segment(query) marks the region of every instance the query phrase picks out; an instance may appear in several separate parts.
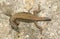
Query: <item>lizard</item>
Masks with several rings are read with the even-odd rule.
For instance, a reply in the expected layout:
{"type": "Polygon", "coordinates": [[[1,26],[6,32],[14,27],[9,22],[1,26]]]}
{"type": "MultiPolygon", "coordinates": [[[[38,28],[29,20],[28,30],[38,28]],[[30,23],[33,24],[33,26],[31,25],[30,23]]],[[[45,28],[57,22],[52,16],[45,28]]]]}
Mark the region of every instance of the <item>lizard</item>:
{"type": "MultiPolygon", "coordinates": [[[[42,29],[41,27],[36,24],[36,22],[41,21],[51,21],[51,19],[47,17],[39,17],[35,15],[40,12],[40,7],[38,3],[38,10],[33,11],[34,14],[32,14],[28,11],[29,12],[19,12],[13,15],[10,15],[10,19],[9,19],[12,30],[13,29],[18,32],[19,32],[19,27],[18,29],[19,22],[18,24],[17,20],[20,21],[27,22],[27,23],[31,22],[35,22],[34,23],[38,29],[41,29],[41,30],[42,31],[42,29]]],[[[43,33],[41,32],[41,34],[43,33]]],[[[42,39],[42,38],[41,37],[41,39],[42,39]]]]}
{"type": "Polygon", "coordinates": [[[47,17],[39,17],[32,14],[30,14],[26,12],[19,12],[21,13],[17,13],[12,16],[11,15],[9,22],[10,20],[11,26],[12,28],[17,30],[17,26],[20,25],[15,21],[18,20],[26,22],[30,22],[41,21],[48,21],[52,20],[47,17]]]}
{"type": "MultiPolygon", "coordinates": [[[[21,12],[17,13],[12,16],[11,15],[10,21],[12,28],[16,30],[18,32],[19,32],[18,25],[20,24],[15,21],[18,20],[25,22],[34,22],[34,23],[38,29],[41,29],[41,34],[42,36],[42,31],[43,31],[42,27],[38,26],[36,22],[41,21],[51,21],[51,19],[47,17],[39,17],[35,15],[40,12],[39,8],[40,10],[40,6],[38,4],[38,10],[33,11],[34,14],[32,14],[29,12],[21,12]],[[14,26],[13,27],[13,25],[14,25],[14,26]]],[[[42,39],[42,37],[40,38],[42,39]]]]}

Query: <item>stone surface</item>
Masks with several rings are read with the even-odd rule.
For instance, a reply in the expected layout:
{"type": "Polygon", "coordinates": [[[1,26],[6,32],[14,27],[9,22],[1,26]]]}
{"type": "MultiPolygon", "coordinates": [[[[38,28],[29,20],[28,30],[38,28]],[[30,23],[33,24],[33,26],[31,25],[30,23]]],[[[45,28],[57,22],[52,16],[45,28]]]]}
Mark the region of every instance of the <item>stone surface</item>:
{"type": "Polygon", "coordinates": [[[42,35],[42,38],[44,39],[60,39],[60,0],[37,0],[39,1],[35,0],[0,0],[0,39],[40,39],[42,35]],[[42,32],[37,28],[36,27],[34,24],[35,23],[30,23],[20,22],[19,26],[20,30],[20,32],[18,35],[18,33],[11,29],[11,26],[9,20],[9,18],[11,17],[7,16],[8,15],[12,15],[19,12],[28,12],[28,11],[31,7],[32,9],[30,12],[31,12],[36,9],[36,8],[38,5],[40,1],[40,7],[41,11],[38,15],[38,16],[47,17],[51,18],[52,20],[49,22],[44,21],[46,22],[42,21],[44,22],[37,22],[37,24],[43,28],[44,28],[44,29],[41,36],[40,32],[42,32]],[[4,14],[8,14],[6,15],[4,14]],[[18,36],[19,34],[19,37],[18,36]]]}

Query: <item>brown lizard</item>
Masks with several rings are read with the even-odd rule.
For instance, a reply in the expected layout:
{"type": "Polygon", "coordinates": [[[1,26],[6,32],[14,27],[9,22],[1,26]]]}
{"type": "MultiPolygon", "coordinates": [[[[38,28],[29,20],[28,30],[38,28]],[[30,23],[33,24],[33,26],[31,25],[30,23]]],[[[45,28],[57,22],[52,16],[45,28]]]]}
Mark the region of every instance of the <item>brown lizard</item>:
{"type": "MultiPolygon", "coordinates": [[[[36,22],[41,21],[51,21],[51,19],[47,17],[39,17],[35,15],[40,12],[40,6],[38,4],[38,10],[33,11],[34,14],[30,14],[30,12],[20,12],[15,14],[11,16],[9,20],[12,28],[13,29],[18,32],[19,32],[19,27],[18,29],[19,22],[18,24],[17,20],[25,22],[34,22],[34,24],[35,24],[37,28],[41,29],[42,32],[42,28],[37,25],[36,22]]],[[[42,33],[41,32],[41,34],[42,34],[42,33]]],[[[42,39],[42,38],[41,37],[41,39],[42,39]]]]}
{"type": "Polygon", "coordinates": [[[39,17],[32,14],[30,14],[27,12],[19,12],[21,13],[17,13],[10,17],[10,19],[11,27],[12,27],[17,30],[18,23],[15,21],[18,20],[27,22],[31,22],[40,21],[48,21],[52,20],[47,17],[39,17]]]}

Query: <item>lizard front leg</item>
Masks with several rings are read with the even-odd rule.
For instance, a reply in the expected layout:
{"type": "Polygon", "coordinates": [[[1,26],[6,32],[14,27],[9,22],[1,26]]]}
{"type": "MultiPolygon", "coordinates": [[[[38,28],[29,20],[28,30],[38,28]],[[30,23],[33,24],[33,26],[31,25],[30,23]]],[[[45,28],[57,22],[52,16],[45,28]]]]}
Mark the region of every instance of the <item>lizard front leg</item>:
{"type": "Polygon", "coordinates": [[[15,22],[18,21],[14,19],[14,21],[11,17],[9,20],[10,22],[11,28],[18,32],[19,32],[18,24],[19,26],[19,24],[15,22]]]}

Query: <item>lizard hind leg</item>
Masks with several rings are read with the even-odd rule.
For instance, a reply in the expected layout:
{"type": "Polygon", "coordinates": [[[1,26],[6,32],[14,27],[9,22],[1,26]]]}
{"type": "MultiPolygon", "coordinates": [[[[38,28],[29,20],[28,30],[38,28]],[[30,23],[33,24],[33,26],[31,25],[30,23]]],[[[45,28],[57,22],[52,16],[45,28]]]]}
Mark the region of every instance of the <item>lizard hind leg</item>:
{"type": "Polygon", "coordinates": [[[41,35],[42,34],[43,28],[42,27],[37,25],[36,20],[34,23],[37,28],[41,31],[41,35]]]}
{"type": "MultiPolygon", "coordinates": [[[[42,35],[43,28],[42,27],[37,25],[36,20],[34,23],[36,27],[40,30],[40,34],[42,35]]],[[[39,38],[42,39],[42,38],[43,37],[39,38]]]]}
{"type": "Polygon", "coordinates": [[[36,8],[33,12],[35,16],[36,15],[40,12],[41,12],[40,8],[40,4],[39,2],[37,9],[36,8]]]}

